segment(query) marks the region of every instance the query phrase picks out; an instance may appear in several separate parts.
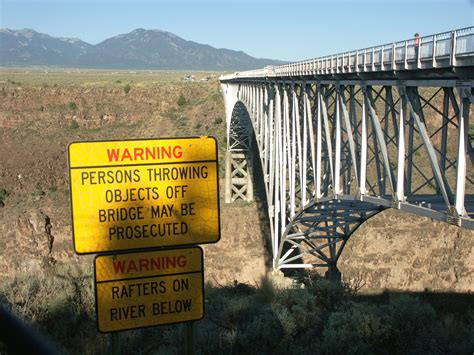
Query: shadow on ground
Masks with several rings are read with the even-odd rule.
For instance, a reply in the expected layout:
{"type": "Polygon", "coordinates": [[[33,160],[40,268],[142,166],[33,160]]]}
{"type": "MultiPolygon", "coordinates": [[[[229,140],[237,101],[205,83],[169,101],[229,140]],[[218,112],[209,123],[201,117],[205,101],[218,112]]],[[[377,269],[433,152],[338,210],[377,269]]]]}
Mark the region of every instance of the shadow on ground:
{"type": "MultiPolygon", "coordinates": [[[[276,290],[267,280],[258,287],[242,284],[226,287],[206,287],[206,314],[203,320],[194,323],[194,349],[196,353],[211,354],[220,353],[325,354],[329,353],[376,354],[384,353],[391,354],[471,354],[474,349],[474,294],[438,293],[429,292],[417,293],[388,291],[379,295],[358,295],[346,285],[332,282],[314,275],[310,277],[304,275],[299,278],[306,286],[301,289],[276,290]]],[[[54,295],[44,306],[49,310],[40,317],[28,319],[34,328],[67,353],[88,354],[105,353],[111,349],[111,334],[99,334],[95,327],[95,313],[93,309],[81,309],[75,296],[71,295],[71,302],[55,305],[54,295]]],[[[185,341],[183,324],[120,332],[114,340],[120,342],[123,354],[182,353],[185,341]]],[[[3,296],[6,307],[18,314],[19,305],[8,303],[3,296]]]]}

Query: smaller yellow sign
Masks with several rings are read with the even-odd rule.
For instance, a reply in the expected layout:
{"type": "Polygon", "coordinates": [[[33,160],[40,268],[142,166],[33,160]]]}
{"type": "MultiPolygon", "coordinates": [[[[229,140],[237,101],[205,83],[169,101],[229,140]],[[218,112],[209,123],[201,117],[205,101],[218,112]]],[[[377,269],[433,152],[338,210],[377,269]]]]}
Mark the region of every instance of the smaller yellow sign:
{"type": "Polygon", "coordinates": [[[97,256],[94,264],[95,268],[96,306],[98,327],[101,332],[110,332],[183,322],[202,319],[204,315],[204,304],[203,291],[204,287],[203,272],[203,253],[200,247],[154,251],[148,252],[97,256]]]}

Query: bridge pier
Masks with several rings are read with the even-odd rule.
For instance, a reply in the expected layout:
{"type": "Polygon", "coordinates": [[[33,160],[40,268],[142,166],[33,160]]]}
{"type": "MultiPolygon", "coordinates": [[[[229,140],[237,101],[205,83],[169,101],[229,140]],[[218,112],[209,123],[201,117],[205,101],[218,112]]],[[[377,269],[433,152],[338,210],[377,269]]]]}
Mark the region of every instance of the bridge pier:
{"type": "Polygon", "coordinates": [[[273,270],[267,274],[267,276],[271,283],[278,289],[291,289],[297,287],[302,287],[297,283],[295,283],[295,280],[289,277],[286,277],[282,271],[278,270],[273,270]]]}
{"type": "Polygon", "coordinates": [[[242,102],[237,101],[234,106],[229,119],[230,125],[228,135],[228,145],[225,160],[225,202],[230,203],[240,199],[249,203],[254,200],[253,182],[252,178],[253,172],[253,166],[252,143],[255,139],[251,120],[249,113],[242,102]]]}
{"type": "Polygon", "coordinates": [[[337,282],[341,282],[342,280],[342,275],[338,268],[336,264],[334,264],[329,266],[327,271],[325,273],[324,277],[329,280],[332,281],[337,282]]]}
{"type": "Polygon", "coordinates": [[[240,152],[227,151],[225,159],[225,202],[230,203],[236,200],[241,199],[245,201],[250,202],[254,200],[252,173],[252,157],[249,152],[239,151],[240,152]]]}

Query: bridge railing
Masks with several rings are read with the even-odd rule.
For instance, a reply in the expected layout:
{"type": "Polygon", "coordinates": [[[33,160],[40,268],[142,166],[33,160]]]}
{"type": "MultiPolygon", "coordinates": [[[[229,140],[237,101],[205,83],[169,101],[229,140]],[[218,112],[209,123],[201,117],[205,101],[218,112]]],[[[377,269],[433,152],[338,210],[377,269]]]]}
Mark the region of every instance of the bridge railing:
{"type": "Polygon", "coordinates": [[[474,26],[456,30],[420,37],[417,51],[414,38],[406,40],[342,53],[275,66],[268,66],[261,69],[239,72],[221,77],[221,80],[229,80],[241,78],[273,77],[295,77],[313,75],[329,75],[351,73],[430,69],[469,66],[474,66],[474,26]]]}

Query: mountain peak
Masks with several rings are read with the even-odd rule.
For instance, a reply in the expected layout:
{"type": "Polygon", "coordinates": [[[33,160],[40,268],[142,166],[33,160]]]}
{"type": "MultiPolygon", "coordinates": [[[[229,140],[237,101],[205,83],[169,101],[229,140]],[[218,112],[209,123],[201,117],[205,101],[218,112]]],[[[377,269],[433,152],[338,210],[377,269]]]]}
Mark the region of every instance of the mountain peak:
{"type": "Polygon", "coordinates": [[[8,34],[16,36],[23,36],[29,38],[33,37],[33,36],[38,34],[39,33],[35,31],[27,28],[19,30],[13,30],[6,28],[2,28],[0,31],[1,34],[8,34]]]}
{"type": "Polygon", "coordinates": [[[20,34],[25,36],[26,37],[31,37],[39,33],[31,29],[26,28],[18,31],[16,31],[20,34]]]}
{"type": "Polygon", "coordinates": [[[276,61],[254,58],[241,51],[236,51],[225,49],[217,49],[208,45],[182,39],[174,34],[160,29],[148,29],[138,28],[128,33],[112,37],[95,45],[91,45],[77,38],[58,38],[36,32],[30,29],[16,30],[0,29],[0,65],[38,65],[72,67],[128,69],[158,69],[181,70],[243,70],[259,68],[269,65],[282,63],[276,61]]]}
{"type": "Polygon", "coordinates": [[[159,29],[149,29],[137,28],[129,33],[121,36],[134,35],[147,35],[160,34],[164,34],[173,37],[179,37],[173,34],[174,33],[169,32],[159,29]]]}

